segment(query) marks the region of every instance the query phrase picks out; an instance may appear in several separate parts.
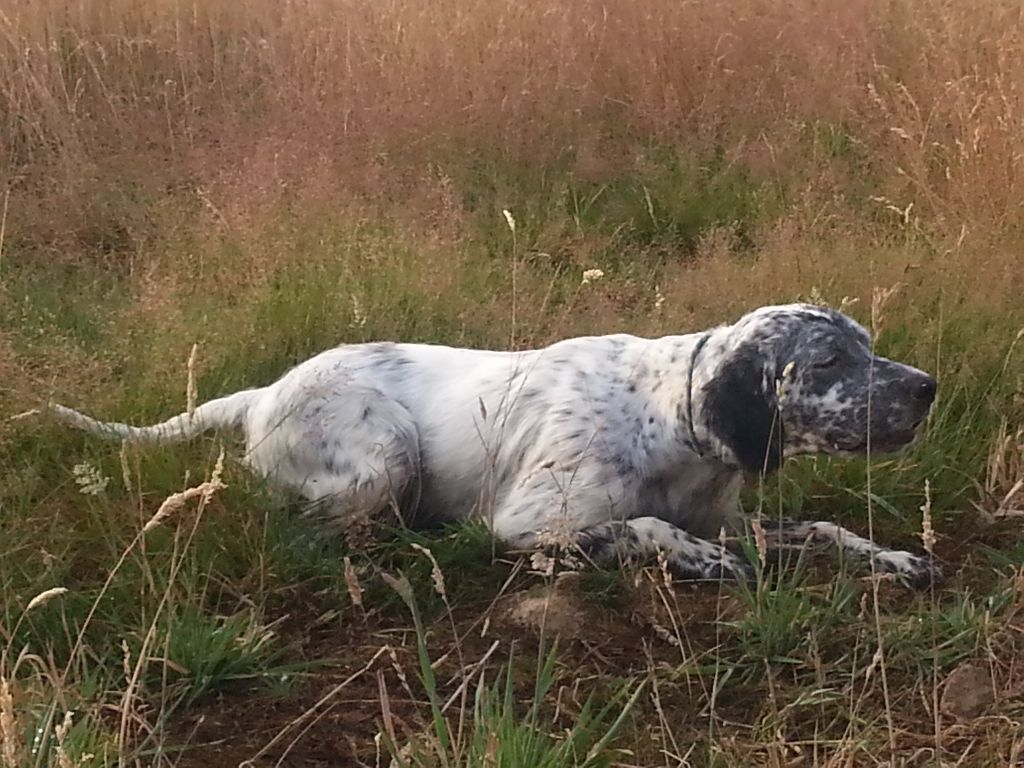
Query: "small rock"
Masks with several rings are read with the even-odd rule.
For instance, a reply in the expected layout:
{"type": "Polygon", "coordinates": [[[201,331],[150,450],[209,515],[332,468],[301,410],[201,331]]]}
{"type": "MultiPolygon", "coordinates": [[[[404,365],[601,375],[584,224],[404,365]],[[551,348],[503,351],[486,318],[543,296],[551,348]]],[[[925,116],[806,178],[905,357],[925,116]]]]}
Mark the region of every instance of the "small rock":
{"type": "Polygon", "coordinates": [[[981,716],[995,700],[993,680],[989,666],[978,661],[966,661],[953,670],[946,679],[940,703],[940,711],[959,720],[970,720],[981,716]]]}

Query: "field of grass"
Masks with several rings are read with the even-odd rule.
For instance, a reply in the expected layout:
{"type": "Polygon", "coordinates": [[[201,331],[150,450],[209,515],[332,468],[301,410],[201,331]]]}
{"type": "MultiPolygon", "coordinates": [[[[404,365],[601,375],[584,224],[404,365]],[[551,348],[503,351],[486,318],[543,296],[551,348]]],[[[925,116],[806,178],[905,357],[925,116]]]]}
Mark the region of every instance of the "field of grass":
{"type": "Polygon", "coordinates": [[[680,2],[413,0],[41,0],[0,5],[0,768],[31,766],[540,766],[1024,766],[1024,20],[1019,2],[922,0],[680,2]],[[936,374],[940,397],[920,441],[902,455],[862,461],[796,460],[746,496],[750,510],[835,520],[890,544],[920,550],[926,509],[949,580],[921,594],[810,554],[764,565],[756,586],[670,584],[659,570],[535,572],[529,562],[496,550],[480,526],[327,541],[239,466],[236,436],[213,434],[186,446],[138,449],[99,443],[29,413],[51,398],[108,418],[143,423],[182,411],[193,388],[201,399],[270,381],[300,359],[337,343],[389,338],[513,349],[592,332],[676,333],[730,320],[760,304],[802,299],[844,308],[867,325],[885,291],[895,290],[874,319],[878,349],[936,374]]]}

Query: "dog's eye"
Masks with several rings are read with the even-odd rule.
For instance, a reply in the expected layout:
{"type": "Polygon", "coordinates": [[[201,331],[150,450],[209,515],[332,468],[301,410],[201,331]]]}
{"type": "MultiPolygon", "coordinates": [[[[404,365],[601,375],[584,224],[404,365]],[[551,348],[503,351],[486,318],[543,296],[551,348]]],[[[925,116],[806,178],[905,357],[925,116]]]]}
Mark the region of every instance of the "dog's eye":
{"type": "Polygon", "coordinates": [[[814,363],[814,367],[820,369],[827,369],[835,367],[838,364],[839,360],[838,356],[834,355],[814,363]]]}

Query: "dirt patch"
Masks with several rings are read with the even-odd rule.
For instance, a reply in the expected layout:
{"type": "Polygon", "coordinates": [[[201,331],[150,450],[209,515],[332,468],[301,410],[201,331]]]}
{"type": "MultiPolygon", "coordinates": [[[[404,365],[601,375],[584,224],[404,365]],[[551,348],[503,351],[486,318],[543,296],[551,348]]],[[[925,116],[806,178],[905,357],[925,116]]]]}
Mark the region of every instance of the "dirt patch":
{"type": "MultiPolygon", "coordinates": [[[[177,764],[185,768],[238,765],[250,759],[254,768],[273,766],[387,766],[389,757],[378,736],[385,729],[381,699],[386,698],[390,723],[400,743],[429,728],[427,700],[419,678],[415,635],[407,618],[396,611],[368,615],[365,621],[352,615],[335,629],[307,632],[318,612],[311,608],[305,618],[294,611],[282,626],[282,638],[296,656],[286,661],[318,663],[315,671],[303,673],[288,693],[274,698],[267,687],[241,686],[196,703],[174,721],[169,743],[186,748],[177,764]]],[[[631,589],[623,604],[605,607],[582,589],[579,574],[565,574],[550,585],[529,585],[493,603],[459,606],[451,619],[441,615],[429,623],[428,650],[433,659],[440,692],[445,700],[457,693],[467,671],[487,656],[486,680],[493,681],[499,669],[514,655],[517,691],[525,701],[531,697],[536,656],[558,640],[557,690],[558,725],[571,726],[582,704],[582,690],[607,688],[609,693],[623,681],[642,674],[653,665],[664,667],[680,663],[682,649],[663,624],[666,609],[649,579],[631,589]]],[[[682,585],[677,593],[692,611],[694,623],[684,634],[694,632],[718,612],[716,589],[682,585]]],[[[681,691],[670,696],[673,703],[687,694],[681,691]]],[[[460,702],[455,701],[450,712],[455,715],[460,702]]]]}
{"type": "Polygon", "coordinates": [[[558,575],[554,583],[531,591],[513,594],[503,604],[503,617],[508,624],[533,631],[539,635],[546,634],[569,640],[579,640],[593,634],[593,628],[588,619],[588,609],[581,592],[582,573],[568,572],[558,575]]]}

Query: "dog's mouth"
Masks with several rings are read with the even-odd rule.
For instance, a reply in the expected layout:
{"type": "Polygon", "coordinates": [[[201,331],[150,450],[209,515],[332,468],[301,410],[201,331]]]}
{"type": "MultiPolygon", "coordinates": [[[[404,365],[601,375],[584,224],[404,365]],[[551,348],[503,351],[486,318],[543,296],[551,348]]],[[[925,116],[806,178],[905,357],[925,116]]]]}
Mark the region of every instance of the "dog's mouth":
{"type": "Polygon", "coordinates": [[[906,430],[889,433],[880,439],[876,437],[872,441],[870,447],[873,451],[884,452],[889,452],[901,449],[909,445],[914,442],[918,434],[916,428],[912,428],[906,430]]]}
{"type": "Polygon", "coordinates": [[[836,441],[832,446],[836,454],[843,455],[874,453],[888,453],[895,452],[913,443],[919,435],[920,428],[926,418],[926,414],[915,421],[908,427],[887,430],[883,433],[877,432],[872,433],[869,441],[866,436],[851,444],[844,444],[836,441]]]}

